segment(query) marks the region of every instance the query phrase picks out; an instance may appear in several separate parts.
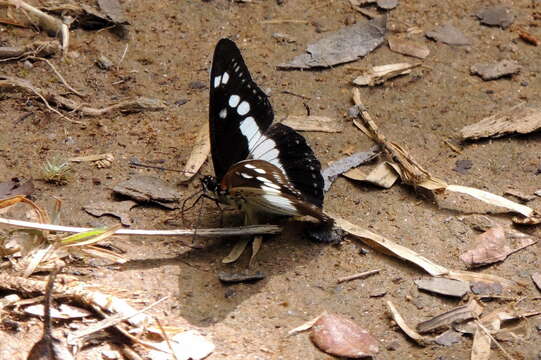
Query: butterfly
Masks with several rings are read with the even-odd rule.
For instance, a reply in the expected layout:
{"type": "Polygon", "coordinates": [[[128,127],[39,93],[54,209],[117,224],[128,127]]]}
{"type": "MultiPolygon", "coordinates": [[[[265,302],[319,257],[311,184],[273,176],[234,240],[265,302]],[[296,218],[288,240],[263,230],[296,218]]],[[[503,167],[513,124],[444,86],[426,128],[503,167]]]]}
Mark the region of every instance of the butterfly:
{"type": "Polygon", "coordinates": [[[268,214],[294,216],[308,215],[317,219],[322,223],[332,225],[333,220],[322,211],[324,195],[320,163],[303,137],[290,127],[279,123],[273,123],[274,116],[272,107],[265,93],[253,81],[239,49],[233,41],[224,38],[219,41],[215,49],[210,77],[209,130],[215,177],[205,176],[202,180],[205,191],[212,193],[218,202],[235,207],[245,213],[245,224],[258,224],[261,214],[268,214]]]}

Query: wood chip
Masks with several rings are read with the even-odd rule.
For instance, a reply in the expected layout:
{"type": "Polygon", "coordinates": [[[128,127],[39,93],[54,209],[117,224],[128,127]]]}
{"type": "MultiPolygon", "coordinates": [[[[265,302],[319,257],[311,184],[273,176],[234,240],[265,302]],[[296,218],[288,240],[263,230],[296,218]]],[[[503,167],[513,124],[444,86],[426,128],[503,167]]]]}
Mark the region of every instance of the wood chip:
{"type": "Polygon", "coordinates": [[[361,86],[375,86],[381,84],[389,79],[399,76],[406,75],[411,73],[411,69],[416,67],[421,64],[399,63],[395,64],[391,64],[376,66],[373,67],[367,71],[363,75],[359,76],[353,80],[353,84],[361,86]]]}
{"type": "Polygon", "coordinates": [[[427,291],[439,294],[444,295],[462,298],[469,290],[469,283],[462,281],[443,278],[436,277],[432,278],[415,280],[415,284],[421,289],[427,291]]]}
{"type": "Polygon", "coordinates": [[[445,43],[449,45],[455,45],[459,46],[466,45],[470,45],[471,41],[458,29],[454,26],[450,24],[444,24],[425,34],[427,37],[437,41],[445,43]]]}
{"type": "Polygon", "coordinates": [[[252,272],[233,273],[227,272],[218,272],[218,279],[225,283],[234,283],[253,282],[261,280],[267,276],[263,273],[258,271],[254,273],[252,272]]]}
{"type": "Polygon", "coordinates": [[[301,131],[318,131],[330,133],[335,133],[343,131],[343,125],[336,120],[328,117],[322,116],[315,116],[288,116],[282,123],[296,130],[301,131]]]}
{"type": "Polygon", "coordinates": [[[358,152],[333,162],[327,167],[322,170],[322,174],[324,181],[324,191],[328,191],[336,178],[341,174],[353,168],[370,161],[377,157],[379,154],[379,146],[372,146],[368,151],[362,152],[358,152]]]}
{"type": "Polygon", "coordinates": [[[531,277],[534,283],[541,292],[541,274],[540,272],[536,272],[532,274],[531,277]]]}
{"type": "Polygon", "coordinates": [[[389,48],[393,51],[397,53],[422,59],[426,58],[430,53],[430,51],[427,46],[421,43],[414,41],[400,38],[395,36],[388,37],[389,48]]]}
{"type": "Polygon", "coordinates": [[[506,28],[514,22],[514,16],[510,9],[502,6],[492,6],[481,9],[475,14],[482,24],[490,26],[498,26],[502,28],[506,28]]]}
{"type": "Polygon", "coordinates": [[[519,134],[526,134],[541,129],[541,107],[530,107],[522,103],[499,113],[486,118],[474,124],[464,127],[460,132],[463,140],[472,140],[490,137],[500,137],[506,135],[518,133],[519,134]]]}
{"type": "Polygon", "coordinates": [[[126,181],[117,184],[113,189],[114,192],[127,196],[139,202],[154,202],[167,207],[164,203],[173,202],[177,202],[180,198],[180,194],[176,188],[177,187],[172,186],[160,179],[150,176],[143,175],[139,176],[136,176],[126,181]]]}

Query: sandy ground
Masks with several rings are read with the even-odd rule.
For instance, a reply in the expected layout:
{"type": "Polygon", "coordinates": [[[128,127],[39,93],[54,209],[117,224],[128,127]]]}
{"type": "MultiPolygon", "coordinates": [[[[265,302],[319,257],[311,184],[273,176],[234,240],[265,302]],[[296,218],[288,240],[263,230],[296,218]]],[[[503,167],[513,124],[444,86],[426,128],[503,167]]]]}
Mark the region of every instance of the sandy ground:
{"type": "MultiPolygon", "coordinates": [[[[258,1],[239,3],[224,0],[179,2],[122,1],[130,24],[130,40],[120,40],[108,31],[73,30],[70,53],[64,61],[57,56],[51,60],[71,85],[88,93],[84,101],[98,107],[136,95],[162,99],[169,104],[165,111],[78,119],[87,125],[73,124],[48,111],[34,96],[18,93],[0,93],[2,128],[0,132],[0,182],[14,178],[36,178],[33,200],[49,209],[55,197],[63,200],[62,224],[78,226],[110,225],[118,221],[110,217],[94,218],[81,209],[93,201],[110,199],[113,186],[135,174],[150,174],[177,186],[185,196],[194,192],[200,183],[180,184],[176,173],[130,168],[127,160],[133,157],[169,168],[182,168],[193,146],[198,129],[207,121],[208,88],[199,89],[194,82],[207,82],[212,51],[218,39],[228,36],[237,42],[258,85],[270,89],[277,120],[306,113],[305,103],[314,115],[330,116],[345,125],[341,134],[304,133],[324,166],[354,151],[367,150],[374,144],[352,125],[346,115],[351,103],[351,80],[367,66],[414,60],[390,51],[386,43],[362,60],[322,71],[277,71],[275,66],[301,53],[307,44],[351,20],[364,21],[363,16],[352,9],[347,1],[258,1]],[[69,184],[59,187],[38,180],[44,161],[55,156],[66,157],[111,152],[116,158],[112,168],[98,169],[88,163],[76,164],[69,184]],[[109,71],[99,69],[94,63],[101,54],[118,63],[127,44],[129,48],[121,64],[109,71]],[[294,37],[295,43],[277,42],[271,35],[277,31],[294,37]],[[306,23],[264,23],[272,19],[296,19],[306,23]],[[304,95],[305,100],[284,92],[304,95]],[[28,111],[31,115],[17,122],[28,111]]],[[[422,348],[415,345],[390,323],[384,302],[392,300],[412,325],[464,302],[419,292],[412,281],[425,275],[420,270],[372,250],[362,255],[362,244],[351,239],[336,247],[312,243],[294,228],[282,235],[266,239],[253,270],[263,271],[268,277],[258,283],[224,286],[216,277],[220,270],[244,270],[250,257],[245,254],[236,265],[222,265],[221,260],[229,252],[234,241],[209,239],[204,249],[194,250],[182,246],[173,238],[126,237],[115,241],[131,260],[121,267],[104,267],[97,263],[69,267],[87,281],[126,289],[147,304],[165,295],[170,298],[152,312],[172,325],[183,319],[212,337],[218,348],[208,359],[331,359],[313,346],[305,333],[287,338],[287,331],[326,310],[344,315],[368,330],[381,342],[380,359],[469,359],[472,337],[464,337],[461,343],[448,347],[434,345],[422,348]],[[380,275],[337,285],[338,277],[382,267],[380,275]]],[[[426,44],[432,52],[412,74],[373,88],[361,88],[362,99],[386,136],[399,143],[436,176],[453,183],[476,187],[502,195],[509,187],[528,194],[540,189],[541,141],[540,133],[464,144],[457,142],[460,128],[522,101],[539,105],[541,49],[520,41],[514,31],[482,26],[473,15],[482,4],[464,1],[403,1],[389,13],[389,33],[420,29],[410,37],[426,44]],[[472,64],[503,59],[517,60],[524,68],[514,77],[485,82],[468,72],[472,64]],[[472,46],[454,47],[426,39],[423,34],[446,21],[456,25],[472,40],[472,46]],[[457,160],[472,160],[473,167],[463,175],[453,170],[457,160]],[[456,154],[443,140],[459,145],[462,153],[456,154]]],[[[464,269],[458,256],[469,247],[476,232],[467,225],[468,214],[440,209],[404,184],[385,190],[339,178],[326,196],[325,209],[386,236],[447,267],[464,269]]],[[[540,268],[539,245],[534,245],[483,271],[525,283],[520,296],[539,296],[529,277],[540,268]]],[[[44,62],[35,62],[30,69],[21,62],[2,63],[2,73],[22,77],[42,87],[63,93],[67,92],[44,62]]],[[[159,207],[139,206],[131,211],[137,229],[169,228],[164,220],[181,218],[178,211],[168,212],[159,207]]],[[[528,340],[505,342],[503,347],[516,359],[537,359],[541,350],[541,334],[535,327],[541,320],[531,320],[528,340]]],[[[515,22],[540,38],[539,22],[531,14],[541,11],[541,2],[521,0],[505,2],[516,15],[515,22]]],[[[28,318],[17,333],[3,327],[7,339],[14,339],[20,355],[27,352],[39,335],[40,321],[28,318]]],[[[47,37],[31,30],[1,25],[0,44],[12,46],[47,37]]],[[[209,202],[200,221],[200,227],[219,226],[220,215],[209,202]]],[[[98,358],[100,347],[90,347],[77,358],[98,358]]],[[[541,233],[539,226],[521,229],[538,237],[541,233]]],[[[207,161],[200,173],[212,174],[211,164],[207,161]]],[[[502,353],[494,348],[491,359],[504,359],[502,353]]],[[[225,219],[231,224],[239,221],[234,213],[225,219]]],[[[540,209],[539,197],[527,205],[540,209]]],[[[511,220],[506,215],[493,217],[505,223],[511,220]]],[[[186,214],[193,225],[198,212],[186,214]]],[[[529,302],[527,307],[539,309],[539,302],[529,302]]]]}

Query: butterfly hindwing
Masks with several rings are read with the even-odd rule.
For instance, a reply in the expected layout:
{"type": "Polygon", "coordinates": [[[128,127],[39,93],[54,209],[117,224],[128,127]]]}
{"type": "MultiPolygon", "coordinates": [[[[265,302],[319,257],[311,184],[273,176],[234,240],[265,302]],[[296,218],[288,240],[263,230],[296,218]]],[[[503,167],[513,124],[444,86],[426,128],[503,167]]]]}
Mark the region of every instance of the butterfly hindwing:
{"type": "Polygon", "coordinates": [[[305,200],[319,207],[323,206],[323,179],[321,173],[321,166],[305,139],[293,129],[283,124],[278,123],[272,125],[261,137],[259,142],[251,149],[249,157],[253,159],[267,161],[280,169],[286,176],[288,180],[302,195],[305,200]]]}
{"type": "Polygon", "coordinates": [[[273,120],[273,111],[267,97],[259,87],[254,83],[237,46],[230,39],[221,39],[218,43],[214,53],[210,81],[209,121],[212,156],[216,177],[219,182],[232,165],[248,157],[250,147],[257,142],[261,136],[269,127],[273,120]]]}

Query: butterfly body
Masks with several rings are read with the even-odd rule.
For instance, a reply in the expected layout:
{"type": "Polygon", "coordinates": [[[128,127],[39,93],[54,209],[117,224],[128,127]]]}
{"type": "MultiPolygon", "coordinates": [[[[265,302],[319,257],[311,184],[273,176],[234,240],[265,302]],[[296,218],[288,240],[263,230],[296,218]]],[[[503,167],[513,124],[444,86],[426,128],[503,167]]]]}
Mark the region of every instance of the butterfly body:
{"type": "Polygon", "coordinates": [[[256,223],[260,213],[292,216],[309,215],[329,224],[333,221],[322,212],[323,198],[323,182],[320,163],[303,137],[292,129],[282,124],[272,124],[274,114],[268,98],[253,81],[238,48],[231,40],[223,39],[216,46],[211,73],[210,84],[209,123],[210,128],[211,150],[216,177],[206,177],[203,181],[204,187],[215,195],[219,202],[236,207],[245,213],[247,223],[256,223]]]}

